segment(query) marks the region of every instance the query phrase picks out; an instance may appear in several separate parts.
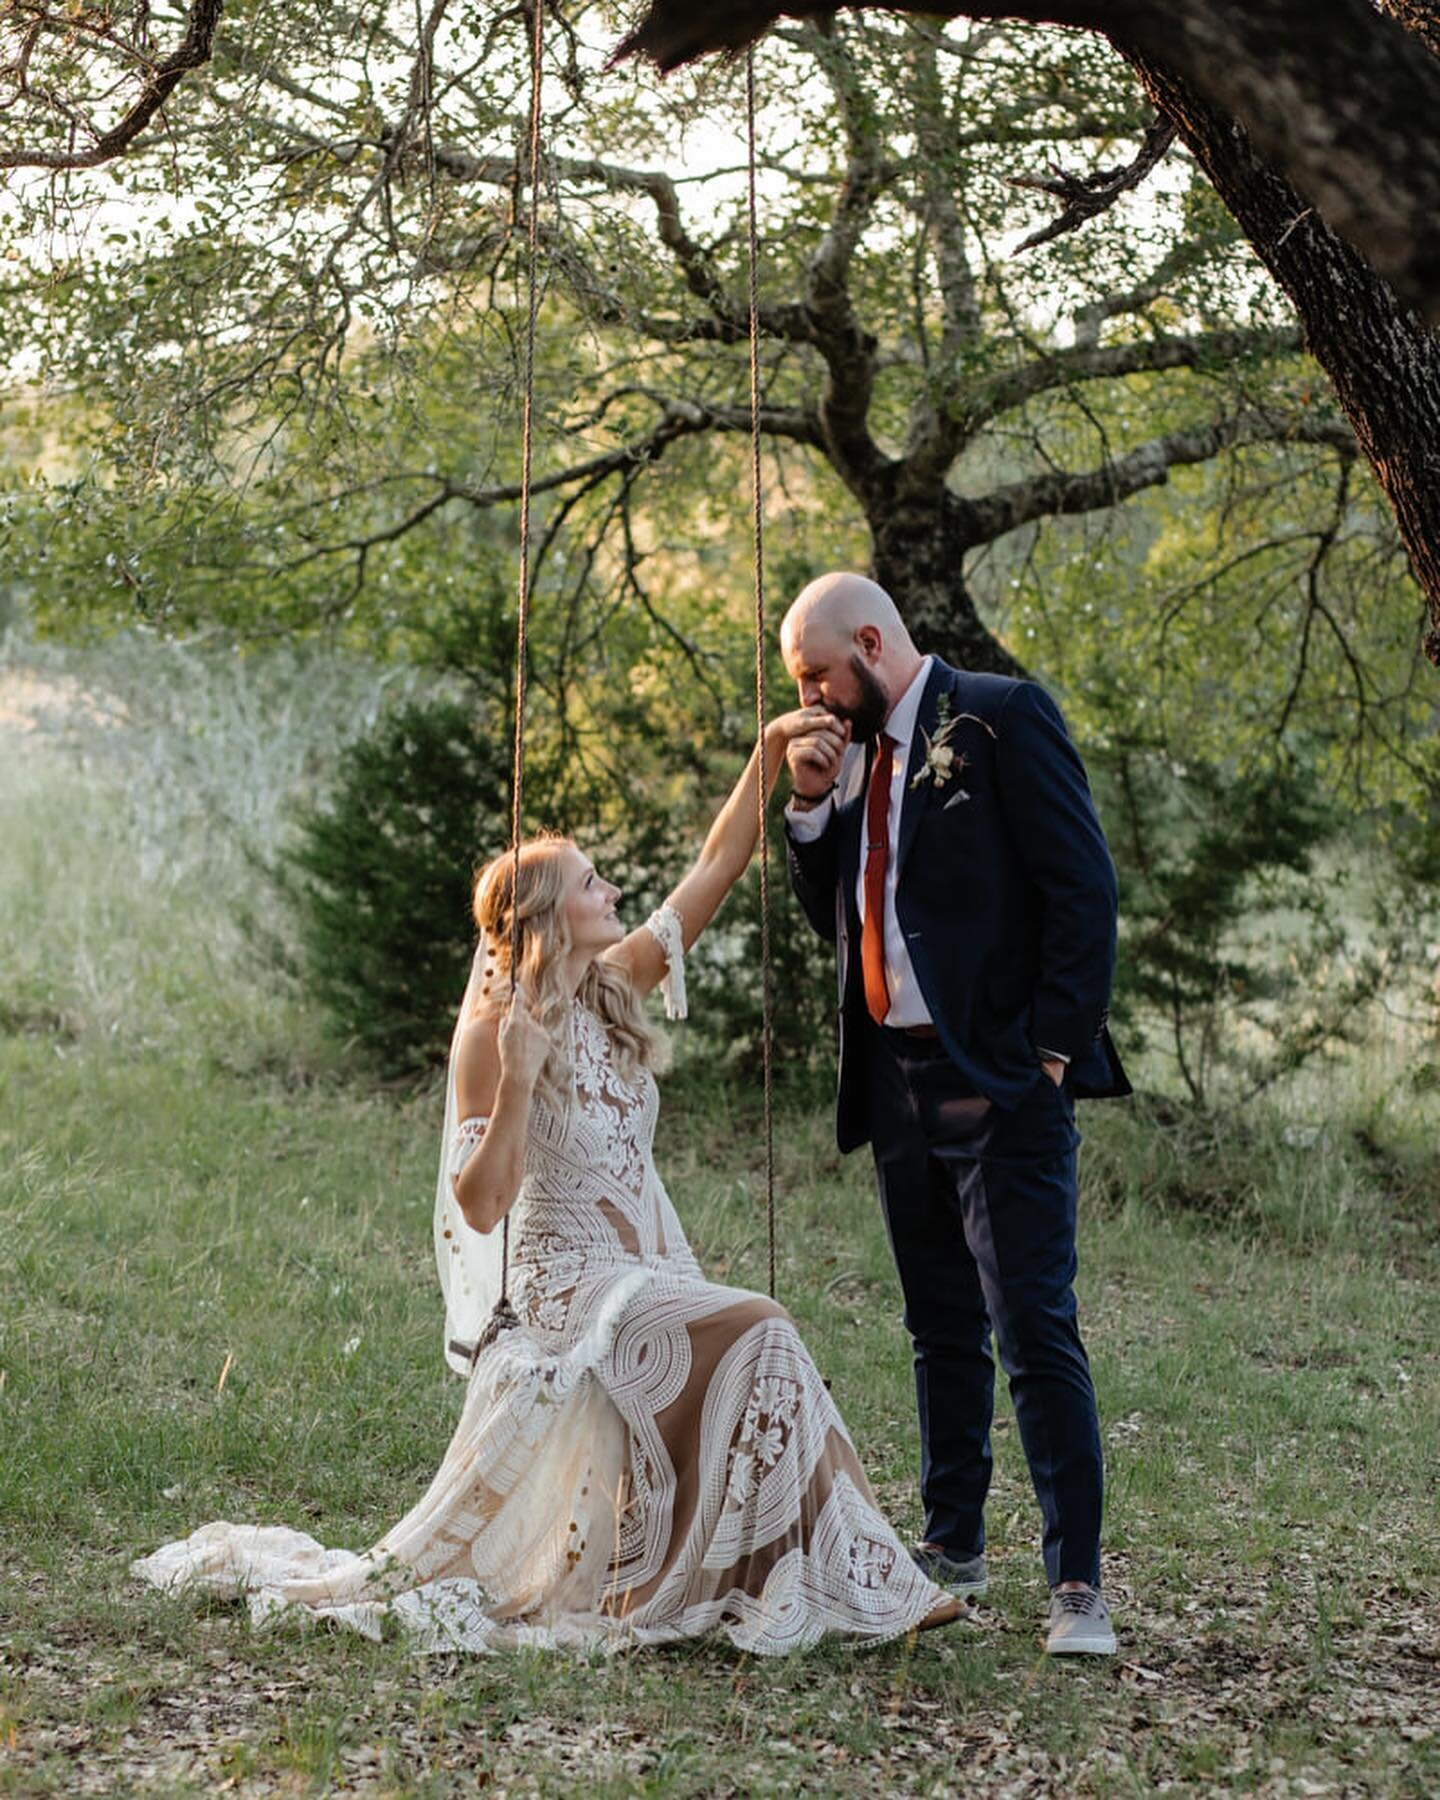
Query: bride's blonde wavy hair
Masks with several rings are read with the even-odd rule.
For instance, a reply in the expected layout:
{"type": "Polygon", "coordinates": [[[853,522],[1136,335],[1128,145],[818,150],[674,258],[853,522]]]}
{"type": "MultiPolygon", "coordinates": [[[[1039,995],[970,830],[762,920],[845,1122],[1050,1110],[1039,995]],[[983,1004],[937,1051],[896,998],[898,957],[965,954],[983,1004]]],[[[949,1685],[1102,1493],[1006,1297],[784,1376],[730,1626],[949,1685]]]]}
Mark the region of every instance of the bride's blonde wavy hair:
{"type": "MultiPolygon", "coordinates": [[[[530,1010],[551,1035],[552,1048],[537,1083],[537,1091],[554,1106],[562,1103],[571,1085],[566,1023],[572,997],[563,982],[563,964],[573,944],[565,904],[564,853],[579,847],[568,837],[546,832],[521,843],[519,863],[519,976],[530,1010]]],[[[586,969],[577,998],[604,1023],[620,1074],[629,1082],[658,1062],[661,1042],[626,971],[598,957],[586,969]]],[[[476,925],[484,934],[491,958],[476,1006],[479,1013],[501,1013],[508,1006],[511,988],[512,896],[515,880],[515,854],[510,850],[483,867],[475,878],[472,909],[476,925]]]]}

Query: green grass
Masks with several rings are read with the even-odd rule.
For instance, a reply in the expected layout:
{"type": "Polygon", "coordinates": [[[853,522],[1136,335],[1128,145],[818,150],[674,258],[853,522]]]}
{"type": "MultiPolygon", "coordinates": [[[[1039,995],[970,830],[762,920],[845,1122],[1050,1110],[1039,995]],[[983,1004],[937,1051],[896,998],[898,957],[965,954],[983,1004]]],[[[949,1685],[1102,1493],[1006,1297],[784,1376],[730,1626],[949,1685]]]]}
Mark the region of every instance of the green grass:
{"type": "MultiPolygon", "coordinates": [[[[301,1630],[256,1637],[237,1608],[160,1597],[127,1581],[127,1558],[210,1517],[290,1520],[337,1544],[364,1545],[417,1495],[450,1431],[460,1387],[442,1372],[428,1229],[434,1098],[382,1102],[340,1087],[296,1091],[155,1051],[121,1058],[99,1043],[60,1057],[42,1036],[0,1043],[5,1100],[0,1197],[12,1254],[2,1282],[0,1544],[6,1620],[0,1694],[0,1792],[125,1791],[202,1792],[233,1776],[238,1791],[462,1793],[483,1773],[509,1791],[635,1793],[949,1791],[1147,1793],[1163,1784],[1258,1791],[1279,1769],[1314,1792],[1427,1793],[1440,1783],[1434,1472],[1440,1432],[1434,1270],[1340,1249],[1286,1247],[1131,1207],[1087,1219],[1082,1294],[1110,1448],[1109,1570],[1123,1646],[1114,1664],[1052,1667],[1038,1652],[1043,1599],[1034,1508],[1008,1412],[1001,1420],[992,1520],[993,1598],[973,1625],[876,1651],[837,1646],[774,1665],[708,1645],[593,1664],[546,1656],[419,1664],[402,1647],[301,1630]]],[[[893,1277],[862,1164],[833,1154],[824,1117],[781,1121],[782,1292],[803,1323],[896,1522],[916,1526],[908,1363],[893,1277]]],[[[662,1163],[709,1267],[737,1282],[764,1282],[756,1120],[686,1081],[667,1118],[662,1163]]]]}
{"type": "MultiPolygon", "coordinates": [[[[1113,1662],[1055,1666],[1044,1659],[1037,1515],[1009,1411],[1002,1407],[991,1517],[992,1594],[972,1624],[875,1650],[838,1645],[772,1664],[709,1643],[594,1662],[536,1655],[419,1662],[401,1646],[299,1627],[256,1636],[236,1605],[160,1596],[128,1579],[129,1558],[214,1517],[293,1522],[327,1542],[363,1547],[415,1499],[449,1437],[461,1388],[445,1371],[428,1227],[439,1111],[435,1094],[379,1094],[340,1064],[311,1017],[265,978],[225,927],[222,885],[146,877],[143,838],[96,776],[32,750],[0,765],[0,1222],[7,1253],[0,1275],[0,1794],[722,1794],[1432,1794],[1440,1790],[1440,1626],[1435,1482],[1440,1462],[1440,1185],[1431,1114],[1366,1098],[1356,1139],[1337,1077],[1328,1151],[1285,1145],[1278,1116],[1214,1128],[1207,1141],[1160,1132],[1140,1108],[1088,1108],[1081,1297],[1110,1459],[1106,1569],[1122,1640],[1113,1662]]],[[[829,1378],[888,1511],[904,1532],[918,1526],[908,1345],[865,1161],[834,1153],[827,1106],[789,1101],[779,1120],[780,1288],[829,1378]]],[[[723,1280],[764,1285],[763,1177],[755,1106],[684,1068],[670,1084],[659,1162],[706,1266],[723,1280]]]]}

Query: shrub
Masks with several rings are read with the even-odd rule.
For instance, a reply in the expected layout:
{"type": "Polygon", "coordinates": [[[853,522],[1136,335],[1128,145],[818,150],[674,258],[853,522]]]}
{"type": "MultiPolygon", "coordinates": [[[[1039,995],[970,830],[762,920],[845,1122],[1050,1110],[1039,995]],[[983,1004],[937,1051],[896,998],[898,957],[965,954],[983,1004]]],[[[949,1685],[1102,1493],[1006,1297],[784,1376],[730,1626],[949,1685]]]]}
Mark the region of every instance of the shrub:
{"type": "MultiPolygon", "coordinates": [[[[297,814],[298,838],[276,872],[296,919],[302,981],[345,1037],[382,1073],[400,1078],[443,1061],[474,941],[469,906],[474,870],[505,847],[509,833],[510,742],[501,708],[433,700],[401,705],[343,751],[331,790],[297,814]]],[[[644,919],[700,849],[711,807],[687,797],[677,818],[673,783],[646,778],[646,747],[637,734],[634,780],[601,790],[537,734],[526,773],[526,821],[573,833],[624,891],[623,914],[632,925],[644,919]]],[[[692,1019],[681,1040],[693,1052],[737,1069],[758,1058],[762,1034],[757,872],[753,867],[690,962],[692,1019]]],[[[777,1057],[792,1064],[833,1056],[833,952],[813,935],[788,890],[783,841],[777,828],[771,841],[772,943],[777,1057]]]]}
{"type": "Polygon", "coordinates": [[[384,1074],[408,1074],[443,1059],[471,956],[470,891],[475,868],[505,847],[509,833],[509,741],[489,715],[449,700],[406,703],[346,747],[328,797],[298,812],[298,840],[282,859],[282,882],[295,908],[306,984],[339,1027],[384,1074]]]}
{"type": "Polygon", "coordinates": [[[1231,1099],[1245,1100],[1352,1035],[1380,977],[1374,956],[1349,953],[1332,872],[1317,867],[1319,853],[1335,841],[1340,820],[1322,800],[1315,775],[1286,766],[1246,774],[1179,757],[1153,744],[1120,743],[1091,760],[1102,790],[1120,882],[1121,940],[1115,999],[1116,1021],[1170,1052],[1190,1100],[1204,1110],[1213,1102],[1217,1075],[1230,1076],[1231,1099]]]}
{"type": "MultiPolygon", "coordinates": [[[[776,1062],[791,1071],[821,1065],[829,1074],[836,1052],[834,947],[814,933],[789,887],[783,833],[772,815],[770,854],[770,945],[773,1009],[773,1039],[776,1062]]],[[[727,901],[716,928],[699,944],[691,981],[696,1038],[704,1040],[732,1070],[751,1069],[759,1076],[763,1046],[762,945],[758,860],[727,901]]]]}

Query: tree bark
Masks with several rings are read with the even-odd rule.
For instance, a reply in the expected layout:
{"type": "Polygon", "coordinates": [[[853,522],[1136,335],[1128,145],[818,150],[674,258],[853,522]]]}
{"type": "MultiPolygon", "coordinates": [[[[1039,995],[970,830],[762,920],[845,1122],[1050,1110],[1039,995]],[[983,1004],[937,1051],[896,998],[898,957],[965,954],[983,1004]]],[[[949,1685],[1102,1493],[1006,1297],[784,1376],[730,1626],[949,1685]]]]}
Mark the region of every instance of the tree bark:
{"type": "MultiPolygon", "coordinates": [[[[1409,306],[1418,303],[1440,318],[1440,139],[1423,126],[1440,97],[1440,6],[1433,0],[1361,0],[1313,0],[1301,23],[1291,0],[1007,0],[926,0],[924,11],[949,16],[1027,18],[1103,31],[1136,70],[1154,103],[1172,121],[1259,256],[1296,308],[1311,352],[1326,374],[1390,505],[1431,616],[1425,654],[1440,666],[1440,338],[1409,306]]],[[[745,43],[784,13],[809,14],[819,7],[736,0],[699,10],[655,0],[627,46],[669,66],[712,48],[745,43]]],[[[895,531],[868,506],[873,529],[895,531]]],[[[853,10],[915,11],[901,3],[853,10]]],[[[926,575],[916,591],[938,591],[926,575]]]]}
{"type": "MultiPolygon", "coordinates": [[[[1379,0],[1390,18],[1366,0],[1309,0],[1300,18],[1294,0],[922,0],[847,8],[982,19],[1007,18],[1085,28],[1121,40],[1164,64],[1204,103],[1222,110],[1243,125],[1259,153],[1426,318],[1440,323],[1440,139],[1427,123],[1440,115],[1440,63],[1425,47],[1438,35],[1431,0],[1379,0]]],[[[811,16],[836,9],[804,0],[720,0],[701,8],[686,0],[653,0],[640,24],[615,54],[646,54],[665,70],[712,50],[737,48],[759,36],[781,16],[811,16]]]]}
{"type": "MultiPolygon", "coordinates": [[[[138,99],[107,130],[92,126],[94,141],[80,148],[73,143],[59,150],[42,145],[26,146],[0,145],[0,169],[34,168],[56,172],[94,168],[123,154],[132,146],[187,74],[211,61],[224,0],[192,0],[182,40],[173,51],[146,69],[138,99]]],[[[10,27],[30,39],[17,61],[0,72],[0,80],[14,79],[18,97],[37,96],[41,107],[59,115],[74,137],[90,122],[85,120],[77,96],[56,94],[46,85],[27,84],[25,64],[43,31],[74,43],[80,36],[77,8],[71,7],[52,16],[43,7],[10,27]]],[[[143,37],[138,39],[133,49],[143,46],[143,37]]]]}
{"type": "Polygon", "coordinates": [[[892,465],[891,477],[866,496],[866,514],[872,540],[874,577],[895,601],[920,649],[935,653],[957,667],[1016,676],[1026,671],[982,622],[964,574],[964,556],[979,541],[966,530],[965,504],[938,482],[908,483],[903,478],[903,465],[892,465]]]}
{"type": "Polygon", "coordinates": [[[1117,46],[1135,68],[1152,99],[1167,113],[1262,261],[1295,306],[1305,329],[1308,349],[1325,372],[1390,505],[1432,618],[1424,649],[1431,661],[1440,664],[1440,337],[1398,302],[1391,288],[1257,154],[1242,129],[1202,101],[1170,71],[1123,44],[1117,46]]]}

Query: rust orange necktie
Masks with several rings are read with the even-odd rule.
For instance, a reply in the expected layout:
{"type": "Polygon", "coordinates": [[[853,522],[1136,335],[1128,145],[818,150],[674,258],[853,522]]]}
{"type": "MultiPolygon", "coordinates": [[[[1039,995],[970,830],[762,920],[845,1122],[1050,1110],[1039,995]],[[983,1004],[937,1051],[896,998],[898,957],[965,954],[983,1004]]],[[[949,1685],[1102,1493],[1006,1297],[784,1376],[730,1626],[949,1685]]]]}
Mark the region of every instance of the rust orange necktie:
{"type": "Polygon", "coordinates": [[[895,742],[889,735],[882,733],[867,792],[866,813],[866,839],[863,879],[865,910],[861,942],[865,997],[868,1011],[877,1024],[883,1024],[890,1006],[884,951],[884,908],[889,846],[889,816],[895,742]]]}

